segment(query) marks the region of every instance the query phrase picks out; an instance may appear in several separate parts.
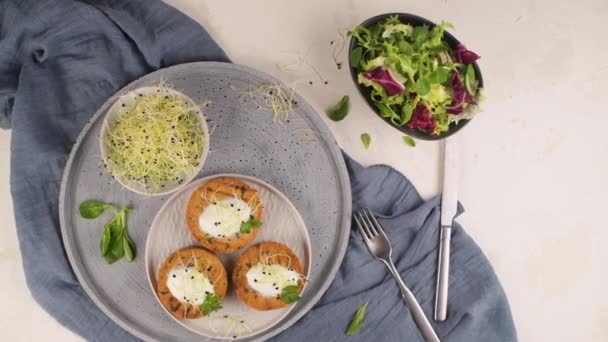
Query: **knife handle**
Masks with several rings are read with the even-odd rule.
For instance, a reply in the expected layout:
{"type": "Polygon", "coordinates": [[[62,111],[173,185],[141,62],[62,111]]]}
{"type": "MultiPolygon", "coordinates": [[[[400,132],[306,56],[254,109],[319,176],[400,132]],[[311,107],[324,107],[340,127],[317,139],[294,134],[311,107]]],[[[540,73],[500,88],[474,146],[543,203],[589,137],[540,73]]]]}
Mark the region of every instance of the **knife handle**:
{"type": "Polygon", "coordinates": [[[449,255],[450,257],[451,226],[442,226],[440,232],[440,239],[438,261],[438,268],[435,300],[434,317],[435,321],[441,322],[446,320],[447,316],[448,285],[450,260],[449,255]]]}

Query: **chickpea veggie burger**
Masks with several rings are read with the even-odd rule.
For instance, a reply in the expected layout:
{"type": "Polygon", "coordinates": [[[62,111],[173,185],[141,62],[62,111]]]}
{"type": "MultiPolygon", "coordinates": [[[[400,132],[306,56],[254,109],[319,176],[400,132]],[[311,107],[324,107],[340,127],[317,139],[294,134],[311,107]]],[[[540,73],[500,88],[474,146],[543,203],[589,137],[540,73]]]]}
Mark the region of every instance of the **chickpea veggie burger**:
{"type": "Polygon", "coordinates": [[[282,308],[299,300],[305,281],[304,271],[299,259],[289,247],[277,242],[262,242],[247,249],[238,259],[232,273],[232,282],[238,296],[245,304],[255,309],[264,311],[282,308]]]}
{"type": "Polygon", "coordinates": [[[222,308],[221,300],[225,297],[228,285],[227,273],[220,259],[214,254],[198,247],[188,247],[171,254],[165,261],[160,269],[157,284],[157,291],[160,301],[173,316],[180,319],[193,319],[207,316],[212,312],[222,308]]]}
{"type": "Polygon", "coordinates": [[[204,184],[194,191],[189,200],[186,213],[186,220],[190,231],[200,244],[211,250],[222,253],[231,253],[244,247],[254,240],[262,224],[262,203],[256,190],[239,180],[233,178],[224,177],[214,179],[204,184]]]}

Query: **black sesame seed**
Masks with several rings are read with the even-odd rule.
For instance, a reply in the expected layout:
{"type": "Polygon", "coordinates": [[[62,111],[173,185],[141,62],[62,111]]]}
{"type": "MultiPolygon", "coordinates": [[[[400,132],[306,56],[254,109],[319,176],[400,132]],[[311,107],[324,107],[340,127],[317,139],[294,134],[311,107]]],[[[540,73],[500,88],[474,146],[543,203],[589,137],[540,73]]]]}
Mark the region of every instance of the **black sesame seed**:
{"type": "Polygon", "coordinates": [[[311,81],[309,81],[309,84],[312,85],[314,83],[311,81]]]}
{"type": "Polygon", "coordinates": [[[242,320],[241,319],[240,323],[244,323],[246,321],[242,320]]]}
{"type": "Polygon", "coordinates": [[[253,279],[255,280],[253,281],[257,283],[258,280],[257,279],[253,279]]]}
{"type": "Polygon", "coordinates": [[[191,276],[191,279],[194,279],[194,276],[191,276]]]}
{"type": "Polygon", "coordinates": [[[173,278],[176,278],[176,276],[177,275],[173,274],[173,278]]]}

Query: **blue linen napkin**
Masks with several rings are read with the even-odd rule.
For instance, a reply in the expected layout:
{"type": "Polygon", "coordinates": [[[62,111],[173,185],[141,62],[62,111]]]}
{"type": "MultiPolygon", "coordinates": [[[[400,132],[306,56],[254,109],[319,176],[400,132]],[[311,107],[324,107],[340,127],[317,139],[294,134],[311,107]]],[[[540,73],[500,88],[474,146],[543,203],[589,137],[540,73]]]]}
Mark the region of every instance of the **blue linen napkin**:
{"type": "MultiPolygon", "coordinates": [[[[171,7],[157,0],[103,1],[38,0],[0,2],[0,127],[12,129],[11,154],[11,185],[18,235],[28,287],[36,301],[63,325],[90,341],[127,341],[136,339],[107,318],[93,303],[78,284],[63,251],[58,218],[58,197],[62,174],[69,152],[78,134],[89,118],[106,99],[126,84],[154,70],[176,64],[204,60],[228,61],[228,57],[200,25],[171,7]]],[[[384,267],[370,255],[357,234],[353,231],[344,261],[332,285],[313,310],[288,330],[276,337],[276,341],[370,341],[418,341],[422,340],[394,282],[384,267]],[[364,302],[369,302],[365,324],[359,334],[348,338],[344,331],[355,310],[364,302]]],[[[407,178],[388,166],[362,167],[345,155],[352,185],[354,208],[371,207],[379,216],[394,244],[394,259],[397,267],[430,318],[432,311],[439,222],[438,197],[424,203],[407,178]]],[[[443,341],[516,341],[516,334],[507,299],[491,266],[479,248],[457,224],[452,235],[449,317],[448,322],[433,325],[443,341]]]]}

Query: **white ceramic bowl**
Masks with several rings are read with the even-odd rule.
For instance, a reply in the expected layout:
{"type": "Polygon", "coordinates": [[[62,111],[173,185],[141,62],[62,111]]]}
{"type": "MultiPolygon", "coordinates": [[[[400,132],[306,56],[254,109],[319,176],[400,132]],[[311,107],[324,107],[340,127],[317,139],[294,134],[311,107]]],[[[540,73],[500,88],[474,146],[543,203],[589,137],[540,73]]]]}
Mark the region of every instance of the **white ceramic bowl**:
{"type": "MultiPolygon", "coordinates": [[[[165,87],[164,92],[171,94],[187,102],[192,109],[189,113],[199,116],[204,137],[202,152],[198,161],[198,165],[191,174],[186,174],[176,175],[184,181],[180,183],[174,180],[163,182],[162,191],[153,192],[141,184],[134,184],[120,176],[115,176],[116,180],[127,189],[143,195],[156,196],[165,195],[176,191],[186,186],[200,171],[206,159],[209,149],[209,131],[205,116],[201,112],[192,99],[182,93],[172,89],[165,87]]],[[[113,124],[120,113],[123,104],[127,107],[131,105],[136,97],[140,95],[148,95],[155,94],[159,91],[159,86],[150,86],[136,89],[118,97],[116,101],[110,108],[105,116],[99,139],[101,155],[105,164],[108,164],[108,152],[102,139],[105,137],[110,126],[113,124]]]]}

